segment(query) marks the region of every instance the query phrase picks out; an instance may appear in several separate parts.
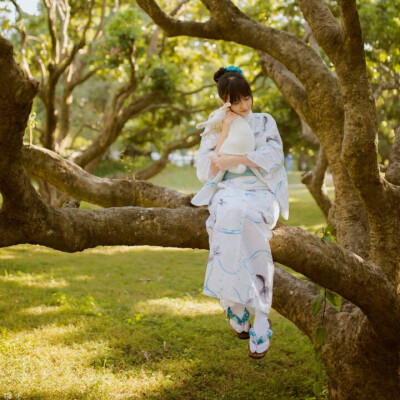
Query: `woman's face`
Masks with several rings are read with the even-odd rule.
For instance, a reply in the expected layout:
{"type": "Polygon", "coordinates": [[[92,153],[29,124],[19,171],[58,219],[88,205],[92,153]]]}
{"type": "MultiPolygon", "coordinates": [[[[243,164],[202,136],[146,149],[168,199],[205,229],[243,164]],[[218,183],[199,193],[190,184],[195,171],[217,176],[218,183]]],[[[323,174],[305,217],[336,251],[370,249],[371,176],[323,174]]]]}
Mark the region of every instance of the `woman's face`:
{"type": "MultiPolygon", "coordinates": [[[[241,100],[231,105],[230,109],[234,112],[244,117],[248,115],[252,106],[252,100],[251,96],[246,96],[248,97],[241,97],[241,100]]],[[[226,103],[221,99],[220,100],[221,104],[222,104],[226,103]]],[[[229,93],[227,98],[226,102],[229,102],[229,93]]]]}

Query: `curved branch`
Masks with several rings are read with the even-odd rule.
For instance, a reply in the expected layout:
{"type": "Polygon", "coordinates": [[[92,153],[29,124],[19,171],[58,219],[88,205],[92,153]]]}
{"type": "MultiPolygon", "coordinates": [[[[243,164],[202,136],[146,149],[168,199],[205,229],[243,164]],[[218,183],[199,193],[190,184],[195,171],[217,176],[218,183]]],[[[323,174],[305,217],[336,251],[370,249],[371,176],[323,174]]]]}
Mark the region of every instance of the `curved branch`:
{"type": "MultiPolygon", "coordinates": [[[[317,286],[310,281],[297,278],[292,275],[279,266],[275,265],[273,299],[272,307],[285,317],[291,321],[303,332],[311,339],[313,326],[321,317],[320,316],[314,317],[311,311],[311,305],[315,298],[320,292],[317,286]]],[[[327,303],[325,313],[325,319],[330,319],[336,315],[337,311],[327,303]]]]}
{"type": "MultiPolygon", "coordinates": [[[[84,210],[66,207],[59,209],[41,203],[40,208],[32,209],[28,217],[22,216],[13,219],[13,223],[24,235],[21,243],[38,244],[66,252],[76,252],[102,245],[126,245],[130,246],[145,245],[188,248],[208,248],[208,240],[204,221],[207,217],[208,211],[183,206],[175,209],[165,208],[117,207],[95,210],[84,210]]],[[[10,244],[10,239],[6,237],[0,237],[0,247],[10,244]]]]}
{"type": "Polygon", "coordinates": [[[47,18],[48,28],[50,33],[52,45],[51,48],[52,56],[52,60],[53,64],[58,63],[60,54],[60,44],[57,35],[55,6],[57,5],[53,0],[44,0],[43,3],[47,11],[47,18]]]}
{"type": "MultiPolygon", "coordinates": [[[[346,37],[340,56],[334,62],[341,85],[345,103],[345,112],[344,137],[340,159],[345,164],[351,178],[366,208],[370,222],[372,233],[375,229],[373,225],[380,226],[382,222],[386,220],[386,224],[391,224],[390,207],[385,186],[380,174],[379,164],[377,156],[378,152],[378,132],[376,114],[376,108],[367,69],[360,23],[357,10],[356,2],[352,0],[339,1],[346,37]],[[380,208],[375,206],[381,204],[380,208]]],[[[387,233],[382,230],[383,235],[387,233]]]]}
{"type": "Polygon", "coordinates": [[[184,21],[173,18],[161,9],[154,0],[137,0],[137,4],[152,18],[154,22],[164,30],[168,36],[175,36],[186,35],[196,37],[201,37],[211,39],[219,39],[221,33],[216,23],[211,19],[204,23],[184,21]]]}
{"type": "Polygon", "coordinates": [[[183,95],[183,96],[190,95],[197,93],[201,91],[206,88],[214,87],[216,85],[214,84],[207,84],[209,85],[205,85],[197,89],[192,90],[187,92],[179,90],[176,90],[176,93],[183,95]]]}
{"type": "MultiPolygon", "coordinates": [[[[147,110],[154,105],[154,103],[158,101],[158,97],[157,93],[149,93],[133,99],[128,106],[124,106],[122,110],[117,106],[112,105],[107,114],[103,126],[103,128],[99,135],[93,140],[92,144],[83,151],[74,153],[70,158],[70,160],[81,166],[84,167],[95,159],[100,157],[118,137],[127,121],[137,115],[147,110]]],[[[117,93],[114,97],[113,104],[115,99],[118,95],[117,93]]]]}
{"type": "Polygon", "coordinates": [[[344,41],[344,33],[342,28],[330,10],[327,3],[316,0],[298,0],[297,2],[307,22],[311,28],[312,32],[319,44],[323,47],[327,54],[332,60],[339,56],[340,51],[340,47],[337,46],[344,41]]]}
{"type": "Polygon", "coordinates": [[[69,85],[68,89],[72,92],[76,86],[77,86],[83,83],[94,75],[102,68],[99,67],[97,67],[90,70],[85,74],[83,75],[80,73],[83,71],[79,70],[78,73],[69,85]]]}
{"type": "Polygon", "coordinates": [[[191,197],[170,189],[157,186],[149,182],[143,181],[115,179],[99,178],[88,173],[74,163],[64,159],[57,154],[49,150],[35,146],[29,146],[25,145],[23,148],[23,163],[28,172],[43,179],[57,187],[60,190],[67,193],[77,199],[82,200],[105,207],[128,206],[155,207],[165,207],[176,208],[182,206],[189,206],[191,197]]]}
{"type": "Polygon", "coordinates": [[[380,330],[390,337],[400,329],[400,299],[394,287],[380,268],[374,264],[364,260],[357,255],[347,250],[338,244],[328,242],[297,227],[291,227],[278,223],[274,231],[274,235],[270,242],[274,260],[290,267],[296,271],[303,274],[313,281],[341,295],[359,307],[369,319],[379,325],[380,330]],[[376,296],[377,291],[381,296],[376,296]]]}
{"type": "Polygon", "coordinates": [[[268,54],[260,51],[259,54],[263,71],[265,75],[271,77],[280,91],[300,116],[304,119],[309,118],[310,108],[308,101],[307,94],[302,83],[297,78],[294,74],[281,63],[268,54]]]}

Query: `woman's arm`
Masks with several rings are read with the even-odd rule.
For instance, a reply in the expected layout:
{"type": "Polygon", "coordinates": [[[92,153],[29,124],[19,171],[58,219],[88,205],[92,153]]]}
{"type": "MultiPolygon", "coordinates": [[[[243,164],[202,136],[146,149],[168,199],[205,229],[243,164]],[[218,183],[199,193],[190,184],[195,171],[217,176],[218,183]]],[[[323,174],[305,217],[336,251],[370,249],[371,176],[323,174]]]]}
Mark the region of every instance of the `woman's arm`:
{"type": "Polygon", "coordinates": [[[255,150],[250,152],[245,155],[237,155],[221,154],[217,160],[213,160],[213,163],[220,169],[226,170],[235,165],[240,164],[258,168],[262,176],[267,177],[272,175],[280,168],[284,165],[284,156],[282,142],[276,123],[272,116],[263,116],[269,120],[265,125],[262,134],[257,141],[255,150]]]}
{"type": "Polygon", "coordinates": [[[256,148],[246,155],[248,159],[257,165],[260,169],[260,173],[265,177],[271,176],[280,168],[284,165],[284,157],[282,141],[275,121],[272,116],[264,113],[263,118],[267,119],[267,123],[264,125],[264,129],[256,144],[256,148]]]}
{"type": "MultiPolygon", "coordinates": [[[[229,127],[223,125],[222,130],[219,137],[217,145],[214,151],[220,158],[220,154],[219,151],[223,143],[227,137],[229,129],[229,127]]],[[[216,161],[218,159],[213,159],[211,162],[211,171],[214,176],[216,176],[220,169],[222,169],[217,166],[216,161]]]]}

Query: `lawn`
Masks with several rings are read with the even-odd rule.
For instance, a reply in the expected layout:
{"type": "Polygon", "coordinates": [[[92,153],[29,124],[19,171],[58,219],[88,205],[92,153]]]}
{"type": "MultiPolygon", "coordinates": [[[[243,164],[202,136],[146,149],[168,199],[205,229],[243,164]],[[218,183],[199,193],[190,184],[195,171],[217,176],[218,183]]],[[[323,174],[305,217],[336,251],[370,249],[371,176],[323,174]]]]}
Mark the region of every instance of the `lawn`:
{"type": "MultiPolygon", "coordinates": [[[[268,355],[262,360],[251,360],[247,354],[247,341],[241,341],[234,336],[217,300],[201,294],[208,252],[203,250],[151,247],[100,247],[73,254],[62,253],[42,246],[20,245],[0,249],[0,399],[230,399],[313,399],[312,387],[316,374],[312,345],[307,338],[290,322],[273,310],[270,315],[274,330],[268,355]]],[[[306,189],[299,185],[300,173],[294,171],[290,176],[290,220],[285,222],[314,232],[326,222],[306,189]]],[[[193,168],[170,166],[152,181],[188,193],[198,190],[201,186],[196,180],[193,168]]],[[[90,204],[84,203],[82,207],[93,208],[90,204]]],[[[327,186],[331,195],[333,187],[327,186]]]]}

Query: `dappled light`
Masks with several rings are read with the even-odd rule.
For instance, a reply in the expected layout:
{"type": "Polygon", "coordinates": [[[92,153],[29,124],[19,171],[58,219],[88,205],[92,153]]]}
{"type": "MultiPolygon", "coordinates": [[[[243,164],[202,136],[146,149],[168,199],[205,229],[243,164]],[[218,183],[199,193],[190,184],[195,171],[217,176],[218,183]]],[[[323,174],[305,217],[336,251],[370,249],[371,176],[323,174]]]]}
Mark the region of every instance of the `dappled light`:
{"type": "Polygon", "coordinates": [[[212,396],[216,389],[220,396],[242,391],[240,383],[244,378],[261,393],[267,381],[273,391],[289,399],[292,385],[300,394],[309,392],[306,382],[314,367],[310,356],[311,346],[295,326],[273,311],[272,316],[276,325],[276,343],[269,360],[259,365],[248,363],[242,366],[245,343],[236,343],[217,299],[211,299],[201,294],[201,287],[208,251],[166,248],[164,252],[159,247],[143,246],[134,248],[126,246],[98,247],[79,254],[66,254],[40,246],[19,245],[0,250],[0,257],[3,270],[0,274],[0,292],[13,301],[5,303],[5,298],[0,299],[0,308],[8,307],[9,313],[3,314],[0,342],[3,362],[0,369],[8,372],[0,387],[2,393],[10,392],[28,397],[38,392],[43,399],[56,395],[61,399],[69,399],[78,394],[82,396],[117,397],[140,396],[163,399],[169,396],[176,397],[183,389],[185,393],[194,393],[205,378],[209,379],[210,387],[201,389],[202,397],[212,396]],[[289,355],[296,354],[300,369],[292,371],[289,355]],[[67,282],[67,286],[54,288],[44,282],[53,280],[57,282],[67,282]],[[6,268],[10,278],[3,275],[6,268]]]}
{"type": "MultiPolygon", "coordinates": [[[[149,314],[153,313],[186,316],[194,316],[202,314],[208,315],[213,314],[221,315],[221,308],[219,304],[214,301],[206,300],[200,300],[191,296],[180,298],[171,298],[167,297],[158,299],[152,299],[136,303],[135,308],[149,314]]],[[[136,314],[140,319],[140,314],[136,314]]]]}

